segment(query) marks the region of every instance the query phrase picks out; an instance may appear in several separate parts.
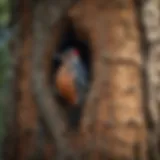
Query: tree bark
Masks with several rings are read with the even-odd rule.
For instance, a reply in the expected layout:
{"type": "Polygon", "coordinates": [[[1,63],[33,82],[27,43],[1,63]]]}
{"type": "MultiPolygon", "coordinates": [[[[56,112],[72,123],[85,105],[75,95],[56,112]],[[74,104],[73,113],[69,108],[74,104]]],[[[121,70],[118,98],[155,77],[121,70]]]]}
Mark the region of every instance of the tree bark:
{"type": "Polygon", "coordinates": [[[146,142],[146,130],[142,108],[143,105],[142,100],[142,85],[141,81],[142,75],[141,71],[142,67],[142,60],[140,55],[139,36],[134,5],[132,0],[125,1],[121,0],[108,1],[110,0],[102,1],[94,0],[83,0],[73,8],[70,14],[76,27],[84,33],[87,33],[93,54],[92,53],[93,65],[93,83],[85,106],[84,113],[81,123],[81,134],[80,141],[84,137],[82,146],[84,149],[84,154],[86,159],[101,159],[105,158],[116,159],[133,159],[136,157],[145,160],[146,158],[145,152],[147,147],[146,142]]]}
{"type": "MultiPolygon", "coordinates": [[[[18,125],[14,123],[12,129],[18,128],[18,137],[17,148],[14,149],[16,138],[13,138],[14,145],[10,148],[17,152],[17,158],[13,152],[8,159],[15,159],[19,160],[26,159],[33,153],[36,147],[36,141],[38,121],[38,115],[40,115],[44,121],[51,136],[51,142],[50,149],[55,143],[57,154],[57,159],[65,159],[70,156],[74,159],[78,159],[80,154],[82,159],[113,159],[115,160],[124,159],[128,160],[135,159],[147,160],[148,138],[149,136],[149,150],[153,159],[160,160],[159,149],[159,113],[159,106],[160,102],[159,93],[159,48],[158,44],[160,32],[159,29],[159,4],[158,0],[154,0],[142,1],[142,18],[149,47],[147,62],[143,63],[141,55],[140,44],[140,34],[137,25],[136,9],[134,5],[134,0],[104,0],[84,0],[78,1],[74,7],[69,11],[69,15],[72,20],[78,36],[82,39],[88,40],[92,53],[93,82],[85,105],[81,122],[80,131],[79,136],[67,137],[65,120],[52,95],[51,87],[49,81],[51,58],[56,49],[65,27],[66,22],[63,18],[74,1],[70,0],[66,1],[60,0],[54,1],[47,0],[43,1],[38,1],[35,6],[33,15],[32,13],[30,0],[21,2],[22,15],[20,20],[21,32],[18,38],[16,50],[14,52],[18,53],[15,58],[16,60],[16,96],[15,103],[17,111],[17,119],[18,125]],[[149,90],[149,105],[145,106],[143,99],[142,70],[145,66],[146,67],[149,90]],[[149,109],[150,113],[147,122],[151,121],[153,128],[147,128],[144,119],[145,109],[149,109]],[[73,148],[70,144],[69,138],[77,143],[73,148]],[[37,106],[40,113],[37,114],[37,106]]],[[[46,155],[46,159],[51,159],[53,155],[50,151],[45,151],[50,154],[46,155]]],[[[45,143],[46,150],[49,143],[45,143]]]]}
{"type": "MultiPolygon", "coordinates": [[[[33,92],[37,102],[39,109],[41,115],[47,126],[52,138],[52,142],[55,143],[57,150],[57,159],[66,159],[70,155],[72,158],[73,154],[69,142],[65,134],[66,130],[66,124],[60,111],[52,95],[51,86],[47,85],[46,69],[44,65],[46,63],[42,60],[50,59],[48,57],[52,58],[52,54],[56,51],[56,46],[59,41],[59,38],[63,28],[61,21],[68,9],[73,4],[74,0],[62,1],[53,1],[46,0],[48,1],[42,1],[37,4],[35,9],[34,16],[33,30],[34,36],[33,58],[32,61],[32,82],[33,92]],[[49,44],[53,46],[47,55],[45,51],[47,45],[49,41],[54,42],[49,44]]],[[[48,63],[49,64],[51,63],[51,59],[48,63]]],[[[76,159],[76,157],[73,158],[76,159]]]]}
{"type": "Polygon", "coordinates": [[[148,1],[143,1],[142,6],[142,22],[145,28],[146,40],[148,44],[148,56],[146,60],[146,68],[148,83],[147,82],[149,100],[148,101],[148,107],[149,113],[148,120],[152,125],[152,127],[149,126],[149,135],[150,149],[150,153],[153,159],[157,160],[160,159],[160,131],[159,127],[160,123],[160,114],[159,110],[160,104],[160,89],[159,91],[160,85],[160,78],[159,74],[160,68],[160,49],[159,45],[160,35],[160,2],[157,0],[150,0],[148,1]]]}
{"type": "Polygon", "coordinates": [[[18,22],[20,26],[19,31],[19,37],[21,41],[20,44],[19,49],[19,53],[18,62],[16,70],[16,87],[15,89],[17,90],[16,97],[16,115],[17,127],[16,125],[18,140],[17,138],[16,155],[16,159],[19,160],[24,160],[27,158],[29,158],[34,151],[36,147],[36,137],[37,131],[36,133],[37,123],[37,111],[34,99],[33,99],[31,87],[31,67],[32,45],[32,25],[31,27],[32,21],[32,12],[31,1],[27,1],[25,0],[23,1],[19,1],[20,9],[20,18],[18,22]]]}

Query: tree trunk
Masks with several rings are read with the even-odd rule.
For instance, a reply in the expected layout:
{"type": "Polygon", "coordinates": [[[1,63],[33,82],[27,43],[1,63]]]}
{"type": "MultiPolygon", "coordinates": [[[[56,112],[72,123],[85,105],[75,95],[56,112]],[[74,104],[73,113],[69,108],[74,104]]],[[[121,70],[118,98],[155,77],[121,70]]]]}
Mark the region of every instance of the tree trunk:
{"type": "Polygon", "coordinates": [[[70,13],[70,15],[73,19],[75,26],[80,28],[88,35],[93,53],[93,82],[84,111],[84,115],[82,119],[81,134],[80,141],[83,136],[83,142],[84,154],[88,154],[86,159],[101,159],[105,157],[113,159],[134,159],[136,155],[142,160],[146,159],[145,150],[146,152],[146,128],[144,122],[144,118],[142,110],[143,103],[142,100],[142,86],[141,81],[142,75],[141,71],[142,67],[142,61],[139,43],[140,43],[139,32],[138,32],[135,8],[134,4],[132,0],[125,1],[121,0],[112,1],[82,0],[70,13]]]}
{"type": "Polygon", "coordinates": [[[15,70],[16,80],[16,84],[15,88],[16,92],[15,96],[16,116],[16,123],[18,123],[14,125],[18,133],[14,133],[19,137],[14,145],[15,151],[14,155],[8,159],[15,159],[20,160],[24,159],[33,158],[37,145],[37,128],[39,127],[37,122],[38,118],[37,107],[40,107],[40,115],[45,122],[47,127],[51,134],[52,144],[55,143],[57,148],[57,156],[61,159],[65,159],[66,154],[70,147],[66,145],[67,138],[65,138],[65,124],[62,119],[61,114],[51,95],[51,88],[48,84],[47,78],[49,71],[49,66],[51,62],[52,52],[54,52],[62,29],[62,23],[59,23],[67,10],[74,1],[66,1],[64,4],[60,1],[56,1],[52,2],[48,1],[39,1],[36,5],[30,2],[32,1],[23,1],[19,1],[20,11],[20,18],[18,22],[16,22],[20,25],[19,34],[20,35],[18,38],[20,42],[17,41],[17,46],[16,60],[17,62],[15,70]],[[38,86],[40,83],[40,87],[38,86]]]}
{"type": "Polygon", "coordinates": [[[80,133],[71,137],[67,137],[65,119],[53,97],[48,77],[50,73],[51,58],[58,45],[66,24],[65,18],[68,9],[74,1],[70,0],[64,2],[63,0],[52,1],[48,0],[42,1],[38,1],[33,8],[31,1],[24,0],[20,4],[21,12],[21,16],[19,24],[21,28],[17,43],[15,47],[16,59],[15,78],[16,82],[15,90],[16,120],[17,124],[13,124],[12,131],[15,127],[18,133],[12,132],[18,136],[18,140],[16,145],[11,146],[11,150],[16,151],[16,158],[12,153],[8,160],[15,159],[19,160],[31,158],[37,147],[38,119],[39,114],[46,126],[45,130],[49,131],[50,135],[46,137],[51,143],[45,142],[42,147],[45,151],[44,159],[51,159],[54,155],[53,147],[56,147],[57,159],[66,159],[69,155],[74,159],[78,159],[79,155],[83,155],[82,159],[112,159],[116,160],[123,159],[128,160],[135,159],[146,160],[147,156],[146,152],[148,148],[147,139],[147,133],[149,133],[149,147],[153,159],[159,160],[159,128],[159,84],[160,84],[158,75],[159,69],[158,65],[159,51],[158,41],[159,39],[159,8],[158,0],[143,1],[142,5],[143,9],[143,21],[149,45],[149,55],[147,63],[147,68],[149,91],[149,106],[146,106],[143,100],[142,70],[144,66],[141,55],[140,44],[140,36],[134,0],[84,0],[78,1],[74,7],[69,10],[69,15],[80,39],[88,40],[92,53],[93,82],[84,109],[80,129],[80,133]],[[147,131],[144,119],[144,111],[148,107],[150,112],[147,122],[151,121],[154,127],[147,131]],[[74,140],[74,149],[70,144],[70,140],[74,140]]]}
{"type": "Polygon", "coordinates": [[[56,145],[57,153],[57,159],[65,159],[69,156],[76,158],[73,154],[74,153],[71,149],[66,133],[66,124],[63,116],[57,104],[52,95],[52,89],[51,85],[48,85],[49,80],[48,79],[48,75],[50,72],[51,60],[54,52],[56,52],[56,47],[59,42],[59,39],[63,31],[65,24],[64,17],[68,10],[71,6],[75,0],[59,1],[50,1],[48,0],[46,1],[39,2],[36,6],[34,13],[33,33],[34,33],[33,41],[34,41],[33,53],[32,66],[33,71],[32,74],[32,81],[33,93],[37,102],[39,108],[40,114],[44,121],[50,133],[52,139],[52,143],[56,145]]]}
{"type": "Polygon", "coordinates": [[[31,27],[32,21],[32,11],[31,2],[29,1],[23,0],[25,1],[19,1],[20,9],[20,15],[21,15],[18,23],[19,23],[20,27],[19,32],[21,41],[19,51],[19,55],[18,62],[16,70],[16,91],[17,89],[16,98],[16,114],[17,126],[16,126],[18,134],[17,145],[17,151],[16,159],[19,160],[24,160],[30,156],[33,152],[35,149],[36,136],[37,118],[37,112],[35,104],[35,102],[32,96],[31,83],[31,71],[32,43],[32,25],[31,27]]]}
{"type": "Polygon", "coordinates": [[[160,104],[160,89],[159,91],[160,85],[160,78],[159,74],[160,70],[160,48],[159,44],[160,36],[160,2],[157,0],[151,0],[147,1],[142,2],[142,20],[144,27],[146,36],[146,40],[148,45],[148,55],[146,63],[146,68],[148,83],[147,82],[148,87],[148,91],[149,95],[148,94],[149,99],[148,104],[149,115],[147,120],[149,124],[150,122],[152,126],[149,125],[149,136],[150,148],[150,152],[152,159],[159,160],[160,158],[160,131],[159,127],[160,123],[160,114],[159,110],[160,104]]]}

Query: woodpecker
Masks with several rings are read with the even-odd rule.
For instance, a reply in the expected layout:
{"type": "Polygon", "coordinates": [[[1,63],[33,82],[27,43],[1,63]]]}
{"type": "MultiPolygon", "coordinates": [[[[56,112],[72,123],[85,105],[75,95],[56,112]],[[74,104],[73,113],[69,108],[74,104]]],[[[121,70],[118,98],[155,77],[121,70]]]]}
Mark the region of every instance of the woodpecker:
{"type": "Polygon", "coordinates": [[[88,72],[80,57],[80,53],[78,49],[74,48],[71,48],[66,51],[62,53],[62,54],[55,57],[55,61],[58,66],[56,72],[55,71],[54,82],[56,91],[56,95],[57,94],[63,98],[70,106],[75,107],[82,105],[84,101],[86,94],[88,90],[88,72]]]}

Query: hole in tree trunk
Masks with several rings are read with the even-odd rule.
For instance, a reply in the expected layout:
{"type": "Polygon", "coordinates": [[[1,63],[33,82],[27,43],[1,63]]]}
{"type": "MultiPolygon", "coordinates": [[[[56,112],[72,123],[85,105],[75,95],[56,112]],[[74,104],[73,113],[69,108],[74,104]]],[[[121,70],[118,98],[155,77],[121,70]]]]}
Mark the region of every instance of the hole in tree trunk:
{"type": "Polygon", "coordinates": [[[56,53],[53,53],[53,55],[51,81],[53,87],[54,95],[56,98],[59,104],[60,104],[67,114],[70,129],[75,129],[78,127],[82,109],[91,83],[92,75],[91,51],[88,42],[88,40],[80,39],[77,35],[71,22],[66,28],[64,33],[62,36],[60,44],[57,48],[57,49],[56,53]]]}

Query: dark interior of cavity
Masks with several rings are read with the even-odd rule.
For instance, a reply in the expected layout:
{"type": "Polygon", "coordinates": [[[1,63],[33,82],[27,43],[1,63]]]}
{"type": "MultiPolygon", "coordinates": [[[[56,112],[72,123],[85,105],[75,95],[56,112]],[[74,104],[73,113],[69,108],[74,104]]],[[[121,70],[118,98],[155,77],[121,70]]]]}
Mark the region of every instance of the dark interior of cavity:
{"type": "MultiPolygon", "coordinates": [[[[58,70],[58,69],[61,64],[62,63],[54,58],[64,53],[62,52],[73,47],[77,48],[80,52],[80,56],[81,60],[87,71],[89,75],[88,74],[89,80],[89,84],[87,85],[90,85],[91,79],[91,53],[88,42],[87,40],[83,40],[79,39],[76,35],[76,33],[72,25],[71,23],[66,29],[63,35],[62,36],[60,44],[57,48],[57,52],[53,54],[52,70],[52,74],[55,74],[58,70]]],[[[68,109],[71,107],[65,107],[68,105],[62,97],[58,96],[56,96],[56,98],[58,102],[62,107],[66,111],[69,123],[69,125],[72,129],[76,129],[79,123],[83,106],[84,105],[79,106],[76,108],[68,109]]]]}

